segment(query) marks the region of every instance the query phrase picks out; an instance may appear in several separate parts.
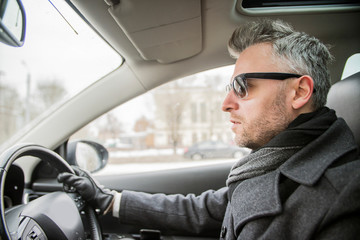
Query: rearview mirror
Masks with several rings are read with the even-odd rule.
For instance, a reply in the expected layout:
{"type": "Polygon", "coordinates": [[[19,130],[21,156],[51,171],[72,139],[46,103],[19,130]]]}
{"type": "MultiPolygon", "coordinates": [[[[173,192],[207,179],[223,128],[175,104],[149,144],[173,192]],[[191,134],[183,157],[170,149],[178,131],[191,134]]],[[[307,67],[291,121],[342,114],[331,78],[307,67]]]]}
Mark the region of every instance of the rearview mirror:
{"type": "Polygon", "coordinates": [[[67,150],[67,160],[70,165],[74,165],[78,166],[83,169],[93,173],[100,170],[104,168],[108,161],[108,151],[102,145],[92,141],[82,140],[73,141],[68,143],[67,150]]]}
{"type": "Polygon", "coordinates": [[[16,47],[20,47],[24,44],[26,24],[26,20],[25,11],[23,6],[20,0],[0,0],[0,41],[8,45],[16,47]]]}

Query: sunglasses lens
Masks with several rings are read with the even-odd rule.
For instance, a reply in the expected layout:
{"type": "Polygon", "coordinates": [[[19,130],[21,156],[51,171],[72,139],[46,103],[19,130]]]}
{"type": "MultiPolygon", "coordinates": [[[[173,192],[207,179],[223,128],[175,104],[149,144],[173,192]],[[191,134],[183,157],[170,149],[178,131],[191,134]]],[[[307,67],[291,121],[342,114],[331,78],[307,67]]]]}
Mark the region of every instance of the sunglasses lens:
{"type": "Polygon", "coordinates": [[[231,85],[229,84],[227,85],[226,85],[225,89],[226,93],[229,93],[232,89],[231,85]]]}
{"type": "Polygon", "coordinates": [[[245,98],[247,95],[247,85],[245,81],[240,77],[236,77],[233,82],[233,87],[235,92],[237,96],[241,98],[245,98]]]}

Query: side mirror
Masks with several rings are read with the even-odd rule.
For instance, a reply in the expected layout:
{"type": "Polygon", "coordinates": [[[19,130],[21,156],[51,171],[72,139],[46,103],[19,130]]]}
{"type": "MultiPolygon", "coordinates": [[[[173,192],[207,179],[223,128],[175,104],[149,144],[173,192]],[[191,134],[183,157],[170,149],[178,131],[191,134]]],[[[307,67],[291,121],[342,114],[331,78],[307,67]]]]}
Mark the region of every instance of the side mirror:
{"type": "Polygon", "coordinates": [[[105,167],[108,161],[108,151],[102,145],[95,142],[84,140],[73,141],[68,143],[67,150],[67,160],[70,165],[75,165],[80,167],[92,173],[93,173],[102,169],[105,167]]]}
{"type": "Polygon", "coordinates": [[[20,0],[0,0],[0,41],[8,45],[16,47],[20,47],[24,44],[26,25],[26,17],[24,8],[20,0]]]}

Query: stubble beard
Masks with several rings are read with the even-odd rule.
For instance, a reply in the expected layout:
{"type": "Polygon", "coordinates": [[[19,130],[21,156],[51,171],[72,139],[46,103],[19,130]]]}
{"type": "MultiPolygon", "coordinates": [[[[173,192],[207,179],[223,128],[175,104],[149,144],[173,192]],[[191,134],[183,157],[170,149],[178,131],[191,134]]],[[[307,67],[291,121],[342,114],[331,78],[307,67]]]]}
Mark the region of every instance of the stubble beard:
{"type": "Polygon", "coordinates": [[[242,126],[242,131],[236,135],[234,140],[237,145],[241,147],[246,147],[254,150],[258,149],[266,144],[273,138],[281,132],[286,129],[292,120],[289,114],[287,114],[285,104],[285,95],[283,91],[279,91],[279,93],[272,103],[267,107],[268,110],[264,114],[249,122],[245,119],[243,119],[242,126]]]}

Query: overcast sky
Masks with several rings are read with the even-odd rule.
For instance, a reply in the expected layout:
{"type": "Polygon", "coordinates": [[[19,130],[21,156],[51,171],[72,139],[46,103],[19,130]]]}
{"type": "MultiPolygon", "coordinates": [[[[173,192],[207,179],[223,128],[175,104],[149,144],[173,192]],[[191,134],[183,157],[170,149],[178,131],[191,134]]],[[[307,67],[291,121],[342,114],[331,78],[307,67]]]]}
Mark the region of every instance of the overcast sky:
{"type": "Polygon", "coordinates": [[[0,43],[0,69],[7,74],[1,77],[1,80],[18,87],[24,86],[27,73],[30,73],[32,80],[44,78],[57,78],[61,80],[68,92],[75,92],[106,74],[120,65],[121,61],[121,57],[117,54],[91,31],[87,25],[83,23],[73,11],[66,11],[67,6],[63,0],[57,1],[52,0],[71,24],[78,34],[76,33],[47,0],[22,0],[26,10],[27,24],[25,44],[20,48],[13,48],[0,43]]]}

